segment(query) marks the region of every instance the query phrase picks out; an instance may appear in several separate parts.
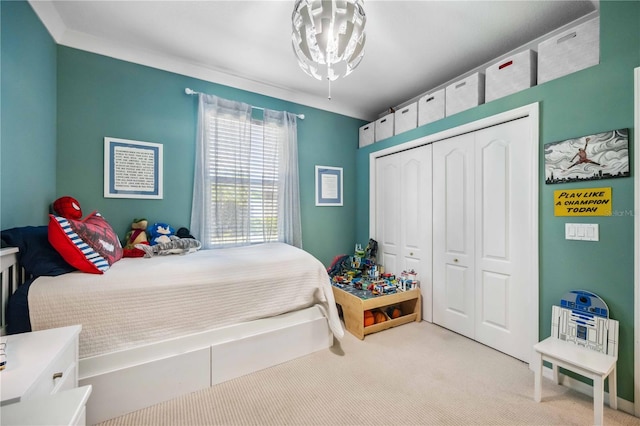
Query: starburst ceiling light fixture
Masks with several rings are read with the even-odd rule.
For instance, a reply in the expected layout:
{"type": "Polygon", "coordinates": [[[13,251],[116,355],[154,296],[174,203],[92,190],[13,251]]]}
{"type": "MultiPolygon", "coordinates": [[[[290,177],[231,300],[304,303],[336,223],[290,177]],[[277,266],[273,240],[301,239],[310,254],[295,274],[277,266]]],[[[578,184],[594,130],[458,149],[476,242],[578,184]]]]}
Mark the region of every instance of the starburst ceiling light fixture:
{"type": "Polygon", "coordinates": [[[362,0],[296,0],[292,17],[292,42],[294,51],[300,66],[307,74],[319,80],[327,79],[329,83],[329,94],[327,98],[331,99],[330,82],[350,74],[360,63],[364,54],[366,18],[362,0]]]}

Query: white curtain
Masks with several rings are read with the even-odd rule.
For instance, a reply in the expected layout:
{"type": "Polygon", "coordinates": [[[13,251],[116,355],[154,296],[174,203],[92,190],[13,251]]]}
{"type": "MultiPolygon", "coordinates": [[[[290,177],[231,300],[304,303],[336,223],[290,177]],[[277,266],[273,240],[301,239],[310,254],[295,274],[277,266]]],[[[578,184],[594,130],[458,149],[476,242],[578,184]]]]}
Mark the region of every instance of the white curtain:
{"type": "Polygon", "coordinates": [[[279,129],[278,136],[278,157],[279,161],[278,180],[278,240],[302,249],[302,238],[300,210],[297,138],[297,126],[296,115],[287,112],[264,110],[264,125],[279,129]]]}
{"type": "Polygon", "coordinates": [[[285,112],[265,110],[263,121],[252,121],[252,109],[250,105],[224,99],[211,95],[199,94],[198,118],[191,225],[192,234],[202,242],[204,248],[243,245],[264,241],[281,241],[298,247],[302,246],[298,180],[296,116],[285,112]],[[270,165],[261,163],[269,154],[262,139],[267,137],[270,144],[275,136],[277,149],[278,162],[272,166],[278,170],[270,170],[270,165]],[[277,229],[273,229],[273,211],[268,204],[275,204],[272,194],[277,187],[277,229]],[[255,202],[255,197],[264,197],[261,204],[255,202]],[[273,176],[277,176],[277,182],[273,182],[273,176]]]}

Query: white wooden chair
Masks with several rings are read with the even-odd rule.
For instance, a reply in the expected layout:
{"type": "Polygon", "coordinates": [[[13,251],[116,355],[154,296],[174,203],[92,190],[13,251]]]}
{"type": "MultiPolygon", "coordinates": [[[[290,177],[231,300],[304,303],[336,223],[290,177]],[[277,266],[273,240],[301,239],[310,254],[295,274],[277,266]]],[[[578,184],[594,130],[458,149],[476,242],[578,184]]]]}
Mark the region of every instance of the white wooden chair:
{"type": "Polygon", "coordinates": [[[550,337],[534,345],[534,400],[540,403],[543,360],[552,364],[553,378],[556,384],[560,384],[559,379],[558,366],[572,371],[593,380],[594,420],[595,425],[603,425],[604,381],[608,376],[609,390],[609,406],[613,409],[617,409],[617,390],[616,367],[618,355],[618,321],[605,317],[586,314],[570,309],[557,306],[552,306],[552,332],[550,337]]]}

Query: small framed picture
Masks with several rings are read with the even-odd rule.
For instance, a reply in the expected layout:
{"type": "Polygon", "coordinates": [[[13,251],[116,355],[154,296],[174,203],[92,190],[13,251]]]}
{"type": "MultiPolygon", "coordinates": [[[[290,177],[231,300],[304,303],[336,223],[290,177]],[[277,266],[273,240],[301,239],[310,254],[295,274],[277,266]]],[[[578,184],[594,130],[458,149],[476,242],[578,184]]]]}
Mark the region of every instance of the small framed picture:
{"type": "Polygon", "coordinates": [[[105,137],[104,142],[104,198],[130,198],[163,199],[163,148],[161,144],[105,137]]]}
{"type": "Polygon", "coordinates": [[[343,169],[338,167],[324,166],[315,166],[315,184],[316,206],[343,206],[343,169]]]}

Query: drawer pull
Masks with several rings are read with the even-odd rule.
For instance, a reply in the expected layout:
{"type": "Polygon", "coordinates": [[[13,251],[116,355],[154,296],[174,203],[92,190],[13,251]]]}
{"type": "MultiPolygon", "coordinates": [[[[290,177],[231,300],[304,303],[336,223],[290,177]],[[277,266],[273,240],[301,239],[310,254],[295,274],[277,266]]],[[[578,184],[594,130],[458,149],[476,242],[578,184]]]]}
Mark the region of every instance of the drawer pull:
{"type": "Polygon", "coordinates": [[[577,35],[575,31],[562,37],[557,40],[557,44],[559,44],[576,37],[577,35]]]}
{"type": "Polygon", "coordinates": [[[513,60],[509,61],[499,66],[499,70],[500,70],[509,66],[513,64],[513,60]]]}
{"type": "Polygon", "coordinates": [[[63,377],[63,373],[62,372],[58,372],[53,374],[53,380],[55,380],[63,377]]]}

